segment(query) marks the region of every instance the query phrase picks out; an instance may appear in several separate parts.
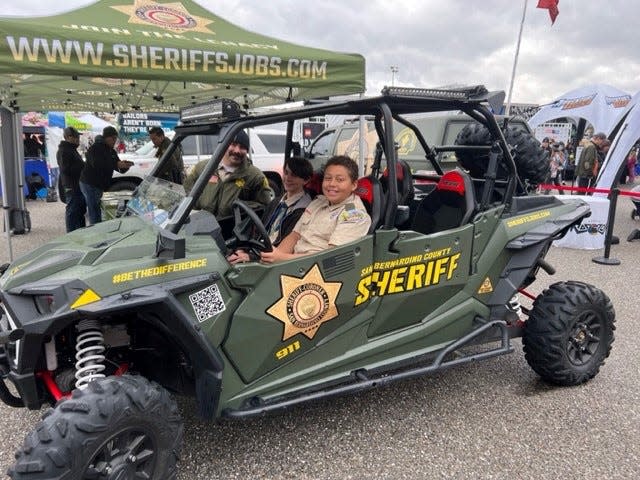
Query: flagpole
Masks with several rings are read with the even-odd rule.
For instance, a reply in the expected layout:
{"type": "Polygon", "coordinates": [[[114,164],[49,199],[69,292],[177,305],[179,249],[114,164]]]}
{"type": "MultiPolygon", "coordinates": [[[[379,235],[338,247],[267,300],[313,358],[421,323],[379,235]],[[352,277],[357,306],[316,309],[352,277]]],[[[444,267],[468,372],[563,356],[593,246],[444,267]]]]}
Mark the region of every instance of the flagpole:
{"type": "Polygon", "coordinates": [[[524,0],[523,12],[517,42],[513,65],[510,83],[505,111],[505,115],[507,116],[510,114],[511,102],[513,88],[520,47],[523,29],[526,14],[527,4],[527,0],[524,0]]]}

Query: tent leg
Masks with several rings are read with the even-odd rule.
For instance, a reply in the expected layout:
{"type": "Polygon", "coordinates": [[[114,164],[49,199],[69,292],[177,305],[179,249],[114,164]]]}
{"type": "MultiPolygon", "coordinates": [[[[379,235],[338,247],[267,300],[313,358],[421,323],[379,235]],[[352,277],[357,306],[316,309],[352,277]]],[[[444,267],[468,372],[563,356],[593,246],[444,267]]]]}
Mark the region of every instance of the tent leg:
{"type": "Polygon", "coordinates": [[[8,251],[9,262],[13,262],[13,255],[11,239],[10,218],[9,211],[7,207],[3,208],[4,216],[4,223],[7,243],[8,251]]]}

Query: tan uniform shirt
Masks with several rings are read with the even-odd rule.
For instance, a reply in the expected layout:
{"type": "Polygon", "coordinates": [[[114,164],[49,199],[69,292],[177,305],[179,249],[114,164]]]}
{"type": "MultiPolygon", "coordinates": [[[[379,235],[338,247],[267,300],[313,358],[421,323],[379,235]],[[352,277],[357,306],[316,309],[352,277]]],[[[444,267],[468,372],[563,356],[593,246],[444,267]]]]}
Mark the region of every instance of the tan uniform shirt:
{"type": "Polygon", "coordinates": [[[316,199],[311,202],[294,228],[294,231],[300,234],[300,238],[294,248],[294,253],[309,253],[323,251],[331,245],[343,245],[366,235],[371,224],[371,220],[360,198],[353,194],[343,202],[337,205],[330,205],[328,200],[323,195],[319,195],[316,199]]]}
{"type": "MultiPolygon", "coordinates": [[[[245,162],[231,171],[227,168],[224,173],[219,169],[210,179],[196,203],[195,208],[204,209],[209,211],[219,218],[225,217],[232,214],[232,202],[238,198],[252,208],[263,207],[269,204],[273,198],[273,193],[270,188],[267,180],[260,170],[245,162]],[[220,178],[221,173],[224,179],[220,178]]],[[[204,160],[195,165],[185,180],[184,185],[186,191],[190,192],[195,182],[205,169],[208,161],[204,160]]]]}

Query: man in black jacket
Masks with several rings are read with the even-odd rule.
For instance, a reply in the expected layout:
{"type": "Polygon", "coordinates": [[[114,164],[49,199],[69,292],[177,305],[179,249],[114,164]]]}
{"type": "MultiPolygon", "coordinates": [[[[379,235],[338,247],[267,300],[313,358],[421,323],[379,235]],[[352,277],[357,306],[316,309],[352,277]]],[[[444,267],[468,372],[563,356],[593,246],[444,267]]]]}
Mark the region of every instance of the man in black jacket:
{"type": "Polygon", "coordinates": [[[60,174],[59,181],[59,191],[62,201],[66,202],[65,215],[66,232],[70,232],[85,226],[85,222],[86,204],[84,196],[80,190],[79,181],[81,173],[84,167],[84,162],[77,150],[79,143],[79,132],[73,127],[66,127],[63,132],[63,140],[60,142],[56,156],[60,174]]]}
{"type": "MultiPolygon", "coordinates": [[[[182,184],[185,176],[184,169],[184,165],[180,146],[177,146],[173,152],[170,161],[165,163],[165,165],[162,170],[156,173],[156,176],[173,183],[182,184]]],[[[149,128],[149,138],[157,149],[155,156],[158,160],[169,147],[171,143],[170,139],[166,137],[162,128],[157,126],[149,128]]]]}
{"type": "Polygon", "coordinates": [[[91,225],[102,222],[101,207],[101,200],[103,193],[111,185],[112,171],[126,172],[133,163],[128,161],[121,161],[114,148],[118,138],[117,130],[113,126],[108,126],[103,129],[102,136],[98,135],[86,154],[86,163],[80,178],[80,188],[85,199],[91,225]]]}

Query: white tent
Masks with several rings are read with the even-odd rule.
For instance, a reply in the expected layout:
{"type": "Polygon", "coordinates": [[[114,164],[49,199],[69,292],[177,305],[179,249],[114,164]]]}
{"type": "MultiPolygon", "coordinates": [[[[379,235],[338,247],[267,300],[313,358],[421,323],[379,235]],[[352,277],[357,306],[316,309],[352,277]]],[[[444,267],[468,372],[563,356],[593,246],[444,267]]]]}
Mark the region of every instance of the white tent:
{"type": "Polygon", "coordinates": [[[631,99],[629,94],[612,86],[601,84],[595,84],[582,87],[566,93],[551,103],[542,107],[528,122],[532,129],[543,123],[560,118],[571,118],[577,122],[581,117],[593,125],[595,132],[602,132],[609,134],[619,119],[620,115],[631,99]]]}
{"type": "Polygon", "coordinates": [[[91,125],[91,132],[95,134],[101,134],[104,127],[110,126],[114,126],[114,125],[106,121],[95,115],[88,113],[78,116],[78,120],[91,125]]]}
{"type": "Polygon", "coordinates": [[[634,145],[640,138],[640,91],[633,96],[625,109],[620,116],[618,122],[614,127],[617,127],[617,132],[612,142],[612,145],[600,170],[596,185],[597,188],[611,188],[614,184],[621,165],[626,159],[627,154],[634,145]]]}

